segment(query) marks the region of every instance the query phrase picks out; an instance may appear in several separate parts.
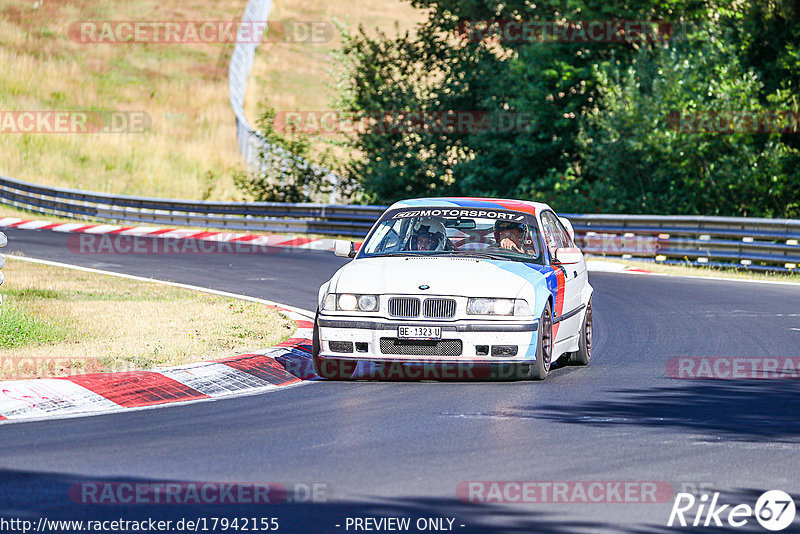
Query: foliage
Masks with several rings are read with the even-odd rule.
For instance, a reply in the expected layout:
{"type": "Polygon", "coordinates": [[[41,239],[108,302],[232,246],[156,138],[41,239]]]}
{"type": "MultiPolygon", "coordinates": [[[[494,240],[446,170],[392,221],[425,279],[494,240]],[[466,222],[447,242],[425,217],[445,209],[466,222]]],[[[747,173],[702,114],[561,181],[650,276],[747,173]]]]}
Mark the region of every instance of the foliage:
{"type": "Polygon", "coordinates": [[[296,132],[291,124],[287,124],[284,132],[276,130],[276,114],[273,108],[267,107],[258,120],[258,130],[264,142],[259,152],[256,168],[234,175],[234,182],[237,187],[257,201],[298,203],[316,201],[322,195],[330,191],[329,171],[324,167],[333,161],[328,155],[323,155],[320,165],[314,164],[309,158],[311,145],[309,140],[296,132]]]}
{"type": "Polygon", "coordinates": [[[791,163],[799,158],[796,151],[780,142],[780,135],[736,133],[746,125],[735,126],[733,132],[722,130],[727,124],[720,116],[731,117],[733,111],[749,118],[763,116],[769,110],[760,103],[761,82],[756,74],[743,68],[735,52],[708,31],[701,31],[667,48],[641,55],[626,69],[609,68],[599,74],[604,109],[585,115],[580,137],[585,169],[573,200],[580,211],[725,215],[800,216],[800,184],[791,163]],[[714,117],[718,120],[706,123],[701,120],[714,117]],[[700,127],[714,125],[707,133],[700,127]]]}
{"type": "Polygon", "coordinates": [[[764,133],[683,133],[673,128],[674,117],[694,113],[796,111],[800,72],[800,16],[790,0],[645,0],[634,3],[623,1],[561,0],[493,2],[486,0],[410,0],[429,17],[414,33],[370,36],[365,30],[343,36],[340,109],[349,114],[479,112],[516,115],[525,119],[518,129],[486,131],[447,131],[435,128],[387,129],[381,125],[352,136],[349,172],[361,185],[367,200],[381,203],[408,197],[428,195],[508,196],[545,200],[561,211],[605,211],[780,216],[800,216],[800,157],[796,136],[764,133]],[[669,40],[630,40],[619,42],[519,42],[487,39],[467,40],[459,30],[470,21],[620,21],[631,20],[670,21],[675,32],[669,40]]]}

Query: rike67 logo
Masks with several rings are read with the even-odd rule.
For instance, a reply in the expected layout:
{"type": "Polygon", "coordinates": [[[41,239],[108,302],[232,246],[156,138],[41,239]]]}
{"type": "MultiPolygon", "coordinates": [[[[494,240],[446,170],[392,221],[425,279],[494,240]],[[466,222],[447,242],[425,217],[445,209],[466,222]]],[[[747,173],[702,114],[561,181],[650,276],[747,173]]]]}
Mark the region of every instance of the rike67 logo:
{"type": "Polygon", "coordinates": [[[754,507],[747,504],[739,504],[735,505],[719,503],[719,493],[703,494],[698,498],[690,493],[677,493],[667,526],[686,527],[729,527],[740,528],[750,524],[754,515],[757,522],[764,528],[771,531],[780,531],[785,529],[794,522],[796,510],[794,501],[791,496],[780,490],[771,490],[762,494],[757,500],[754,507]]]}

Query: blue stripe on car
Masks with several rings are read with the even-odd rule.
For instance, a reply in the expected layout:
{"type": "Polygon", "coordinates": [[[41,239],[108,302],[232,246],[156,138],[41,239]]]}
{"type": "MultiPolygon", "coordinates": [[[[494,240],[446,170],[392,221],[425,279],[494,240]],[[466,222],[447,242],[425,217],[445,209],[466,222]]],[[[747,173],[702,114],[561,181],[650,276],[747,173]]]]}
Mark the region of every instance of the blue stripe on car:
{"type": "MultiPolygon", "coordinates": [[[[552,268],[553,267],[534,264],[510,261],[488,260],[481,260],[492,264],[501,269],[519,276],[534,286],[535,295],[534,314],[537,317],[541,316],[546,301],[548,296],[552,296],[553,302],[555,302],[558,282],[552,268]],[[537,273],[539,277],[533,274],[537,273]]],[[[538,331],[533,333],[525,357],[529,359],[535,359],[538,337],[538,331]]]]}

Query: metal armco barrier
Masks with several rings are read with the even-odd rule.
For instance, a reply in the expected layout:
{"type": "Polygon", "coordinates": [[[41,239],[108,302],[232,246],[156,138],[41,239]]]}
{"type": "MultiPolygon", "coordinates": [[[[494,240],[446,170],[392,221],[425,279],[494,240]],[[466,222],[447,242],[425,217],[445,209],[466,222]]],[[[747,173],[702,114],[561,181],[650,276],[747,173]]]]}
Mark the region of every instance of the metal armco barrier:
{"type": "MultiPolygon", "coordinates": [[[[229,202],[206,202],[113,195],[61,188],[46,187],[0,176],[0,203],[41,214],[109,222],[183,226],[258,232],[289,232],[303,234],[334,235],[363,238],[386,207],[363,205],[301,204],[229,202]]],[[[660,261],[729,266],[759,270],[795,270],[800,262],[800,220],[694,216],[606,215],[562,214],[572,221],[578,243],[588,254],[649,259],[660,261]]]]}
{"type": "Polygon", "coordinates": [[[291,232],[296,233],[364,237],[374,222],[383,211],[383,207],[318,204],[294,204],[251,202],[207,202],[114,195],[62,188],[45,187],[0,176],[0,203],[37,213],[70,218],[115,222],[198,227],[256,232],[291,232]]]}
{"type": "Polygon", "coordinates": [[[683,262],[716,266],[734,266],[754,270],[795,270],[800,262],[800,220],[698,216],[607,215],[564,214],[572,222],[578,243],[586,252],[599,255],[646,258],[668,263],[683,262]]]}

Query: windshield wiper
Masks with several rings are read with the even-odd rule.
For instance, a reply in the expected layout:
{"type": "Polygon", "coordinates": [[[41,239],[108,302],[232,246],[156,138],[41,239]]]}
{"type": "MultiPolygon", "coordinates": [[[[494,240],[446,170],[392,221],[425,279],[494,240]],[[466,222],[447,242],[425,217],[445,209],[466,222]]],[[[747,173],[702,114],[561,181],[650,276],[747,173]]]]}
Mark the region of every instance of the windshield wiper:
{"type": "Polygon", "coordinates": [[[370,257],[433,257],[450,256],[479,258],[496,260],[513,261],[520,259],[516,256],[512,256],[500,253],[496,253],[481,251],[397,251],[399,252],[385,253],[367,256],[370,257]]]}
{"type": "Polygon", "coordinates": [[[458,256],[478,257],[480,258],[497,259],[506,260],[511,259],[507,256],[499,253],[495,253],[480,251],[454,251],[449,253],[458,256]]]}

